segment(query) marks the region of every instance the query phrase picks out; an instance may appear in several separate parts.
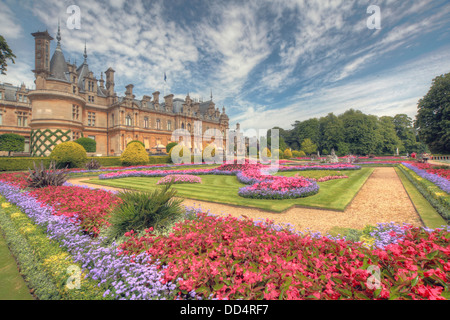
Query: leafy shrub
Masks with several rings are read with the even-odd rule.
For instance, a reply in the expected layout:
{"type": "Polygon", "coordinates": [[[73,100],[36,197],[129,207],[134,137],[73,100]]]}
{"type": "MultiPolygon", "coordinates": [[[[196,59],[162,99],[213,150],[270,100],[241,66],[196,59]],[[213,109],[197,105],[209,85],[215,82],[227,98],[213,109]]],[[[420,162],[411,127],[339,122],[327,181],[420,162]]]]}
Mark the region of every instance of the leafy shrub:
{"type": "Polygon", "coordinates": [[[121,163],[126,166],[139,165],[143,165],[149,163],[149,157],[143,145],[139,143],[135,142],[133,143],[128,144],[125,150],[122,154],[120,158],[121,163]]]}
{"type": "Polygon", "coordinates": [[[306,157],[306,155],[304,151],[299,151],[295,150],[292,152],[293,156],[293,157],[298,158],[306,157]]]}
{"type": "Polygon", "coordinates": [[[293,157],[293,156],[292,152],[288,149],[286,149],[283,154],[283,156],[285,159],[289,159],[293,157]]]}
{"type": "Polygon", "coordinates": [[[50,186],[62,186],[67,179],[67,173],[62,170],[56,170],[56,164],[52,161],[48,170],[44,167],[43,161],[38,168],[34,162],[34,170],[29,169],[29,177],[28,175],[29,182],[29,186],[35,188],[40,188],[50,186]]]}
{"type": "Polygon", "coordinates": [[[8,156],[12,152],[20,152],[24,151],[25,138],[24,137],[17,134],[9,133],[4,134],[0,135],[0,151],[8,151],[8,156]]]}
{"type": "Polygon", "coordinates": [[[179,145],[177,145],[170,149],[168,156],[169,156],[171,162],[173,162],[172,155],[175,151],[174,157],[177,158],[181,163],[181,158],[183,158],[185,151],[188,155],[190,149],[185,146],[179,145]]]}
{"type": "Polygon", "coordinates": [[[101,165],[99,161],[95,159],[91,159],[90,161],[86,163],[85,167],[87,168],[85,169],[91,170],[95,170],[100,169],[101,165]]]}
{"type": "Polygon", "coordinates": [[[118,197],[123,201],[112,210],[109,220],[110,226],[106,232],[110,239],[116,239],[122,236],[127,232],[131,231],[136,232],[143,231],[149,228],[163,228],[178,218],[183,213],[181,205],[182,200],[175,198],[176,190],[170,190],[172,184],[166,184],[163,188],[148,192],[126,191],[118,193],[118,197]]]}
{"type": "Polygon", "coordinates": [[[90,138],[84,137],[83,137],[73,141],[81,145],[86,151],[87,152],[92,153],[96,152],[96,141],[90,138]]]}
{"type": "Polygon", "coordinates": [[[168,143],[166,146],[166,152],[169,153],[172,148],[178,144],[175,142],[170,142],[172,143],[168,143]]]}
{"type": "Polygon", "coordinates": [[[279,149],[275,149],[272,153],[272,157],[274,158],[283,159],[283,152],[279,149]]]}
{"type": "Polygon", "coordinates": [[[56,166],[62,168],[60,167],[77,168],[83,168],[87,161],[87,157],[86,150],[79,144],[71,141],[67,141],[56,145],[50,155],[50,159],[56,162],[56,166]]]}
{"type": "Polygon", "coordinates": [[[271,158],[272,156],[271,152],[267,147],[263,149],[260,156],[264,158],[271,158]]]}

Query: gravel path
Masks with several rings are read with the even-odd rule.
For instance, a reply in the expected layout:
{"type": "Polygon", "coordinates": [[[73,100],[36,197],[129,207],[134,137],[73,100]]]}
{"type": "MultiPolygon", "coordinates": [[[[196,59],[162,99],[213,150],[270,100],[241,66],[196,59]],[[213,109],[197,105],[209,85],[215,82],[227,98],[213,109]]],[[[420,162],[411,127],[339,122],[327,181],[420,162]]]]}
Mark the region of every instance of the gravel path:
{"type": "MultiPolygon", "coordinates": [[[[188,199],[183,200],[184,205],[198,207],[217,215],[230,215],[238,217],[243,215],[253,219],[269,219],[278,223],[291,224],[298,230],[302,231],[308,229],[315,232],[319,231],[324,234],[334,226],[349,228],[361,229],[368,225],[375,225],[381,222],[407,223],[416,226],[423,226],[423,225],[402,184],[394,169],[390,167],[376,168],[350,204],[344,212],[317,209],[301,208],[292,208],[280,213],[273,213],[257,209],[233,206],[188,199]]],[[[87,178],[76,178],[68,181],[74,184],[83,184],[98,188],[100,186],[87,183],[80,183],[87,178]]],[[[103,187],[107,189],[118,190],[111,187],[103,187]]]]}

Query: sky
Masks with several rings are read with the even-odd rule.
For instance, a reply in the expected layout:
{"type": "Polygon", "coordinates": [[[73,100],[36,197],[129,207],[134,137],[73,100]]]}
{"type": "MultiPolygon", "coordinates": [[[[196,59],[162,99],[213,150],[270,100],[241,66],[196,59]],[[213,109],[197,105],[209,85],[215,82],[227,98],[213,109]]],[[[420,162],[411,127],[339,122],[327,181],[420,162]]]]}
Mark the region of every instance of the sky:
{"type": "MultiPolygon", "coordinates": [[[[315,0],[221,0],[127,0],[47,0],[33,1],[0,0],[0,32],[16,56],[15,64],[8,64],[7,76],[0,76],[0,81],[34,88],[34,40],[30,33],[47,30],[55,39],[59,20],[61,21],[61,44],[66,59],[81,65],[86,42],[89,68],[97,78],[111,66],[115,71],[115,90],[119,96],[125,96],[125,86],[132,83],[137,100],[156,91],[184,99],[188,93],[192,98],[207,101],[212,94],[216,107],[224,107],[230,118],[230,129],[239,122],[242,130],[262,130],[277,127],[290,130],[294,122],[324,116],[331,112],[338,115],[351,108],[379,116],[392,116],[403,113],[415,119],[418,102],[428,91],[435,77],[450,72],[450,3],[446,0],[315,0]],[[66,9],[73,4],[80,8],[80,29],[69,29],[74,13],[66,9]],[[374,6],[379,7],[379,13],[368,9],[374,6]]],[[[57,42],[52,41],[52,54],[57,42]]]]}

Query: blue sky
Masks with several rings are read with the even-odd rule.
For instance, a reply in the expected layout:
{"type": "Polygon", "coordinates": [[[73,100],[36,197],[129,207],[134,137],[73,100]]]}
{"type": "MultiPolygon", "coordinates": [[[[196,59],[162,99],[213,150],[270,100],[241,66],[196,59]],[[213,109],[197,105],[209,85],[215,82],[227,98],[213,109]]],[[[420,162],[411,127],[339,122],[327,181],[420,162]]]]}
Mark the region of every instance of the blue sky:
{"type": "Polygon", "coordinates": [[[59,17],[62,22],[62,46],[66,59],[82,64],[84,45],[87,41],[88,63],[97,78],[110,66],[115,69],[116,93],[124,95],[126,85],[132,83],[137,99],[158,91],[184,98],[189,91],[191,97],[208,100],[212,89],[214,103],[219,107],[225,106],[233,127],[239,121],[243,129],[266,129],[276,126],[289,129],[295,121],[324,116],[331,112],[339,115],[350,108],[379,116],[405,113],[414,119],[417,109],[417,103],[429,90],[432,79],[439,75],[450,72],[450,5],[447,0],[381,1],[322,0],[318,1],[286,0],[223,1],[209,0],[132,1],[56,0],[27,1],[0,0],[0,30],[17,57],[16,64],[9,64],[7,76],[0,76],[0,82],[23,83],[33,89],[34,44],[31,32],[47,30],[55,38],[59,17]],[[81,30],[68,30],[66,22],[70,15],[65,11],[69,5],[78,5],[81,11],[81,30]],[[372,15],[366,12],[370,4],[380,7],[381,29],[368,29],[366,20],[372,15]],[[164,87],[164,71],[167,75],[167,83],[164,87]]]}

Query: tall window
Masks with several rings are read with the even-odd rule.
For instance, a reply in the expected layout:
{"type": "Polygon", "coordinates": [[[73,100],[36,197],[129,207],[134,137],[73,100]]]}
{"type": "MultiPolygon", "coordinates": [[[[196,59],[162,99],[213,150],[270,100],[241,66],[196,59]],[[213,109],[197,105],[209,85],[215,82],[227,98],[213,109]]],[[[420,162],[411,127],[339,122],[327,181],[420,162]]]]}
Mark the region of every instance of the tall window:
{"type": "Polygon", "coordinates": [[[132,119],[130,115],[127,115],[126,118],[126,126],[132,126],[132,119]]]}
{"type": "Polygon", "coordinates": [[[3,92],[0,91],[0,100],[4,99],[3,98],[3,92]]]}
{"type": "Polygon", "coordinates": [[[4,124],[3,123],[3,115],[1,111],[0,112],[0,125],[4,124]]]}
{"type": "Polygon", "coordinates": [[[156,122],[156,126],[157,130],[161,130],[161,123],[160,119],[157,119],[156,122]]]}
{"type": "Polygon", "coordinates": [[[17,122],[17,126],[22,127],[26,127],[28,125],[27,122],[27,116],[26,112],[18,112],[17,122]]]}
{"type": "Polygon", "coordinates": [[[167,125],[167,129],[168,131],[172,131],[172,124],[170,120],[168,120],[167,125]]]}
{"type": "Polygon", "coordinates": [[[149,121],[148,117],[144,117],[144,128],[149,128],[149,121]]]}
{"type": "Polygon", "coordinates": [[[75,120],[79,120],[79,106],[75,105],[73,105],[73,111],[72,115],[73,115],[72,119],[75,120]]]}
{"type": "Polygon", "coordinates": [[[115,121],[114,114],[111,114],[111,126],[114,126],[115,125],[115,121]]]}
{"type": "Polygon", "coordinates": [[[95,126],[95,112],[88,112],[88,126],[93,126],[91,127],[95,126]]]}

